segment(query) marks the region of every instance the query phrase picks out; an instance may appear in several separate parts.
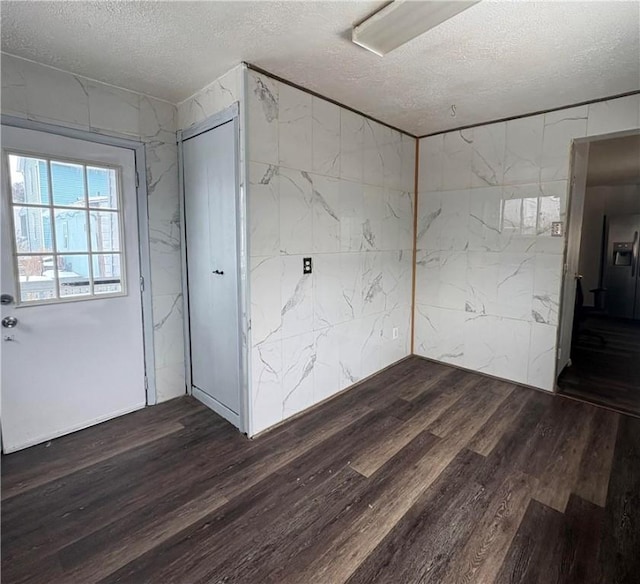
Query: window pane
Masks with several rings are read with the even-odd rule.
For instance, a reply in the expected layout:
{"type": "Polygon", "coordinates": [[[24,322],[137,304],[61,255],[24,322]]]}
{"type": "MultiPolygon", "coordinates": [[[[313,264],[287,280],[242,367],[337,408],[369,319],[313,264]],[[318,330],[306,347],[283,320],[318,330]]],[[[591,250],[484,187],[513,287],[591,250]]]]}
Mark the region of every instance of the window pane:
{"type": "Polygon", "coordinates": [[[94,167],[87,167],[87,177],[89,197],[89,207],[100,208],[117,209],[118,205],[117,194],[117,178],[116,171],[113,169],[94,167]]]}
{"type": "Polygon", "coordinates": [[[75,206],[86,206],[83,165],[56,161],[51,161],[51,171],[53,202],[54,205],[75,206]]]}
{"type": "Polygon", "coordinates": [[[71,252],[88,252],[87,227],[87,211],[79,209],[54,209],[56,238],[56,250],[58,253],[71,252]]]}
{"type": "Polygon", "coordinates": [[[52,256],[18,256],[17,261],[20,292],[20,299],[22,302],[52,299],[57,297],[54,265],[52,256]]]}
{"type": "Polygon", "coordinates": [[[120,251],[120,243],[119,220],[117,212],[113,211],[102,211],[92,210],[89,212],[90,218],[91,238],[92,244],[92,251],[97,252],[120,251]]]}
{"type": "Polygon", "coordinates": [[[40,204],[49,205],[49,184],[46,160],[15,155],[9,155],[9,163],[13,202],[20,203],[40,204]]]}
{"type": "Polygon", "coordinates": [[[52,252],[52,236],[50,214],[50,210],[45,208],[25,207],[14,206],[13,210],[16,247],[17,252],[29,253],[46,252],[52,252]]]}
{"type": "Polygon", "coordinates": [[[122,291],[120,254],[95,254],[93,258],[94,290],[94,294],[116,293],[122,291]]]}
{"type": "Polygon", "coordinates": [[[63,297],[89,295],[91,291],[90,286],[89,259],[89,255],[64,255],[58,257],[58,274],[60,285],[60,296],[63,297]]]}

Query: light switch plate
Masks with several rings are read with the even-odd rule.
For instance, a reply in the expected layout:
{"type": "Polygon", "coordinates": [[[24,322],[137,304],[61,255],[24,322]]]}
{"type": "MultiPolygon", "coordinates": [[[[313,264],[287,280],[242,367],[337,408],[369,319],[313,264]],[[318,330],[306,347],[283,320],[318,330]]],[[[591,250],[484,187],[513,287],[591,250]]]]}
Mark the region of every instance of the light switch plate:
{"type": "Polygon", "coordinates": [[[563,226],[564,228],[563,222],[552,222],[551,227],[551,236],[558,237],[562,237],[564,233],[564,231],[563,226]]]}

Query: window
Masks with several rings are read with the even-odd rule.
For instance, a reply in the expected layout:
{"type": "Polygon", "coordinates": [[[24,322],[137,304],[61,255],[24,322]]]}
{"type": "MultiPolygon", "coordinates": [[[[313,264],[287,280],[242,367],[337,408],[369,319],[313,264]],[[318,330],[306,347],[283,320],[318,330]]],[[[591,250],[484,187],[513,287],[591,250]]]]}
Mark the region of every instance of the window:
{"type": "Polygon", "coordinates": [[[118,169],[86,163],[65,161],[10,153],[8,157],[11,185],[11,202],[15,248],[15,265],[19,289],[19,299],[21,304],[77,300],[125,294],[122,222],[118,169]]]}

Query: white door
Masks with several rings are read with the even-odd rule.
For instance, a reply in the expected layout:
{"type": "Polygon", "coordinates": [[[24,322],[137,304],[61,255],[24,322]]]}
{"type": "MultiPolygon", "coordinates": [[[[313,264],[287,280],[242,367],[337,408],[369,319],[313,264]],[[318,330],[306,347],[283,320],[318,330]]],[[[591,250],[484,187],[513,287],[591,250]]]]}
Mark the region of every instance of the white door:
{"type": "Polygon", "coordinates": [[[3,450],[9,453],[146,406],[134,151],[25,129],[2,126],[2,163],[3,167],[1,257],[2,326],[1,357],[1,411],[3,450]]]}
{"type": "Polygon", "coordinates": [[[576,291],[576,278],[581,277],[578,272],[581,237],[587,177],[589,146],[588,142],[574,143],[573,150],[572,173],[572,182],[568,215],[567,239],[564,276],[561,303],[559,351],[558,349],[556,376],[559,376],[562,371],[570,362],[576,291]]]}
{"type": "Polygon", "coordinates": [[[239,422],[240,390],[240,354],[238,241],[237,212],[238,198],[235,123],[231,121],[183,141],[183,165],[189,306],[192,394],[237,426],[239,422]]]}

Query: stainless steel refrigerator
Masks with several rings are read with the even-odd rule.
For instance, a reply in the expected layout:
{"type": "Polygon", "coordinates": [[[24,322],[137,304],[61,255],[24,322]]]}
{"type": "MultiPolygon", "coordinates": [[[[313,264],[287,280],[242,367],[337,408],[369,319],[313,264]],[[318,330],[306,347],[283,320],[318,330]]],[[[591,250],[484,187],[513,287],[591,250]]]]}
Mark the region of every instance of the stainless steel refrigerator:
{"type": "Polygon", "coordinates": [[[606,290],[606,309],[608,314],[612,316],[640,320],[640,280],[639,273],[640,269],[639,260],[640,234],[640,214],[628,215],[608,216],[606,220],[606,238],[605,255],[603,263],[603,285],[606,290]]]}

